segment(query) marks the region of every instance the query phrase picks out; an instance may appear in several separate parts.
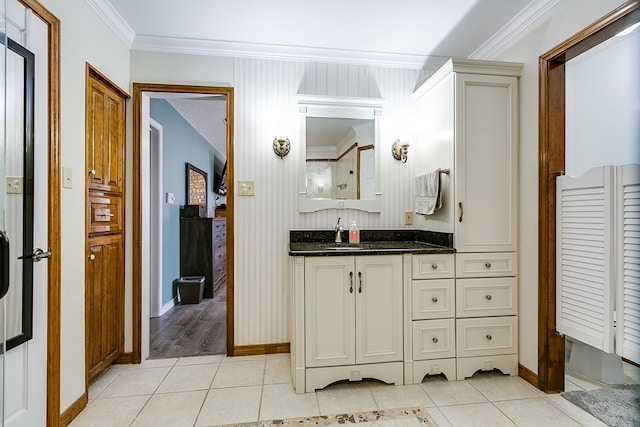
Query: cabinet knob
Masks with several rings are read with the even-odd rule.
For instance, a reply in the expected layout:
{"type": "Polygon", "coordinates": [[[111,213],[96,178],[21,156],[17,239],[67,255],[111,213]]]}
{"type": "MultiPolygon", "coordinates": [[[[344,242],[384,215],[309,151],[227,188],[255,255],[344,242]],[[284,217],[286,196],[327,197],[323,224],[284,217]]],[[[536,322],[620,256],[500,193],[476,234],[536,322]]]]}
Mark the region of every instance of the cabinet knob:
{"type": "Polygon", "coordinates": [[[488,293],[485,297],[488,301],[492,300],[492,296],[489,294],[488,293]]]}
{"type": "Polygon", "coordinates": [[[436,303],[438,302],[438,298],[434,296],[433,298],[432,296],[432,302],[436,303]]]}
{"type": "Polygon", "coordinates": [[[94,255],[93,253],[89,255],[88,258],[90,260],[95,260],[95,253],[94,255]]]}
{"type": "Polygon", "coordinates": [[[93,169],[89,171],[89,175],[94,176],[96,175],[96,171],[97,170],[93,169]]]}
{"type": "Polygon", "coordinates": [[[439,341],[437,337],[433,337],[432,339],[433,343],[438,343],[438,341],[439,341]]]}
{"type": "Polygon", "coordinates": [[[487,334],[486,337],[487,340],[492,340],[492,336],[489,334],[487,334]]]}
{"type": "Polygon", "coordinates": [[[431,266],[433,270],[434,268],[434,270],[438,268],[438,265],[436,264],[431,264],[433,265],[431,266]]]}
{"type": "Polygon", "coordinates": [[[488,262],[486,264],[485,262],[485,267],[487,268],[491,268],[492,264],[488,262]]]}

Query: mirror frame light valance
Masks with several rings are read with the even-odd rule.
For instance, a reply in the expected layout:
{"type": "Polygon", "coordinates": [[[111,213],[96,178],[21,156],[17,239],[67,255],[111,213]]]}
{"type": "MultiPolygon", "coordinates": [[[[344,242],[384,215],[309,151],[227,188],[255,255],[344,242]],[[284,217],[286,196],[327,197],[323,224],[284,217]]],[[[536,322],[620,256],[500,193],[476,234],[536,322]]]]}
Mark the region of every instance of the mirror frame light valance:
{"type": "Polygon", "coordinates": [[[379,149],[381,141],[380,136],[380,119],[382,115],[382,98],[341,97],[306,95],[298,95],[298,101],[301,120],[301,133],[303,140],[300,157],[303,162],[307,160],[306,145],[306,121],[308,117],[358,119],[372,119],[374,123],[374,144],[378,145],[374,148],[375,166],[374,198],[370,200],[346,199],[315,199],[307,197],[307,185],[306,168],[302,165],[299,179],[298,194],[298,209],[300,213],[314,212],[329,209],[351,209],[372,212],[380,212],[382,204],[382,193],[381,188],[382,176],[381,167],[383,150],[379,149]]]}

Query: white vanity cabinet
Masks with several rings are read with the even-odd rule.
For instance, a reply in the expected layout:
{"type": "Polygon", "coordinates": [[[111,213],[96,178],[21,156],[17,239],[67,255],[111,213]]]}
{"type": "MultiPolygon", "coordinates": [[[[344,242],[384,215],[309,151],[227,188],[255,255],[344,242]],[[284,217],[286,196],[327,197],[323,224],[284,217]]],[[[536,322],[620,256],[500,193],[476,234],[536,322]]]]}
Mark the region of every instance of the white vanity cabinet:
{"type": "MultiPolygon", "coordinates": [[[[479,60],[451,59],[415,91],[414,96],[425,112],[424,146],[431,149],[423,155],[430,162],[420,165],[427,171],[437,167],[451,167],[449,179],[444,181],[442,211],[422,220],[424,227],[452,232],[455,251],[455,377],[462,380],[477,371],[498,368],[504,373],[518,374],[517,336],[518,326],[517,233],[518,143],[518,80],[523,64],[479,60]]],[[[422,373],[414,370],[414,382],[422,373]]]]}
{"type": "Polygon", "coordinates": [[[310,392],[336,381],[345,379],[355,381],[365,378],[376,378],[389,383],[403,384],[403,286],[402,255],[368,255],[364,256],[343,256],[293,257],[293,279],[292,370],[296,392],[310,392]]]}
{"type": "Polygon", "coordinates": [[[410,306],[405,308],[410,314],[409,325],[405,333],[411,346],[411,359],[405,365],[405,382],[409,384],[421,383],[425,375],[443,374],[450,380],[456,379],[456,369],[455,352],[456,348],[455,331],[455,304],[454,255],[450,254],[425,255],[412,255],[411,270],[411,285],[409,302],[410,306]]]}

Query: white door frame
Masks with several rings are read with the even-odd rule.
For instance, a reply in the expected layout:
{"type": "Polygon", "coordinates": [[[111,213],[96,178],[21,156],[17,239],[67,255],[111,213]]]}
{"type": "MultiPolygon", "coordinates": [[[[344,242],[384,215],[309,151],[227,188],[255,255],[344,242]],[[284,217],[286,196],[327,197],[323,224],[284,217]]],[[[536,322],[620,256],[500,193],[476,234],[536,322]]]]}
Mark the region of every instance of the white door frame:
{"type": "MultiPolygon", "coordinates": [[[[149,156],[146,156],[146,149],[143,157],[144,161],[150,161],[149,172],[149,197],[150,209],[149,211],[150,225],[150,317],[158,317],[164,314],[162,299],[162,271],[163,261],[162,257],[163,237],[162,212],[163,204],[163,128],[161,124],[150,118],[150,133],[149,156]]],[[[144,165],[142,170],[148,170],[144,165]]],[[[143,181],[147,178],[143,176],[143,181]]]]}

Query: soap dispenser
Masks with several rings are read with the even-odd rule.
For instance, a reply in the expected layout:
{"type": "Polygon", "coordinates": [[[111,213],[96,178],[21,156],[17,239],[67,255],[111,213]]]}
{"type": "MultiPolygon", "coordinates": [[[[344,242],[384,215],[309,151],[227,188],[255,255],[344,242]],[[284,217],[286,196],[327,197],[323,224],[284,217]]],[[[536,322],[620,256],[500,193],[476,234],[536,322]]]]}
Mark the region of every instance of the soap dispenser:
{"type": "Polygon", "coordinates": [[[356,245],[360,243],[360,233],[357,225],[355,220],[352,220],[351,223],[349,230],[349,244],[354,245],[356,245]]]}

